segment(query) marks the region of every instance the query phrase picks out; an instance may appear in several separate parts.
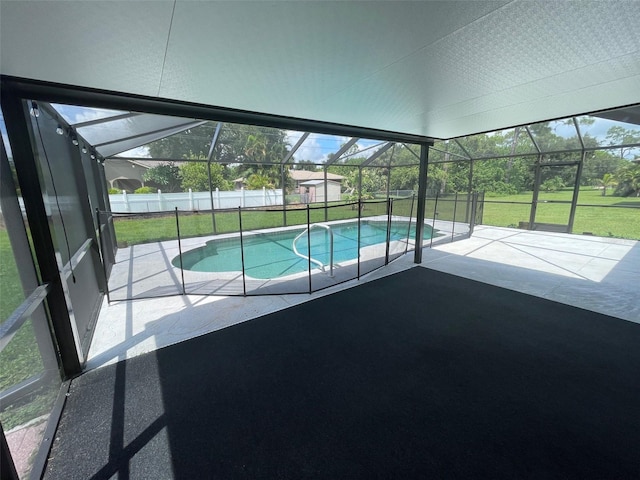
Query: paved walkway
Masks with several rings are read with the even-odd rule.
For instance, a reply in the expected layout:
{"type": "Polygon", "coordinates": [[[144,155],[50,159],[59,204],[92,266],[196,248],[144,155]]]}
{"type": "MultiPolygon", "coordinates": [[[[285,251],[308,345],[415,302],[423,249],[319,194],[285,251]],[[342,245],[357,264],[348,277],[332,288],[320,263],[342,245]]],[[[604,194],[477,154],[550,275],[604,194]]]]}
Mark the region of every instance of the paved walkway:
{"type": "MultiPolygon", "coordinates": [[[[422,266],[599,312],[627,320],[640,322],[640,302],[637,297],[637,288],[640,283],[640,242],[626,240],[479,226],[471,238],[424,249],[422,266]]],[[[358,281],[352,281],[312,294],[285,295],[252,297],[211,297],[187,295],[143,300],[113,302],[109,305],[105,302],[98,321],[87,364],[88,369],[95,368],[223,328],[307,301],[415,266],[412,252],[358,281]]]]}

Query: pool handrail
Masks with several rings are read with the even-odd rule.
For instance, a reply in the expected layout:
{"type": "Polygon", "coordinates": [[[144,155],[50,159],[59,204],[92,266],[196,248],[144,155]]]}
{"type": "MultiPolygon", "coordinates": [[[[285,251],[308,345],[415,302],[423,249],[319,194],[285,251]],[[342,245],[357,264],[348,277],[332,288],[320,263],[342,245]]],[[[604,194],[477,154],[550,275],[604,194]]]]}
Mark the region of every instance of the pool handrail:
{"type": "Polygon", "coordinates": [[[329,276],[332,277],[334,276],[333,271],[333,265],[334,243],[333,232],[330,226],[328,225],[318,223],[311,225],[293,239],[292,246],[293,251],[296,255],[309,261],[319,266],[324,273],[325,271],[325,265],[320,261],[303,254],[299,252],[296,246],[296,242],[304,235],[310,232],[313,228],[317,227],[322,228],[328,231],[330,236],[330,257],[329,262],[330,268],[330,272],[329,276]]]}

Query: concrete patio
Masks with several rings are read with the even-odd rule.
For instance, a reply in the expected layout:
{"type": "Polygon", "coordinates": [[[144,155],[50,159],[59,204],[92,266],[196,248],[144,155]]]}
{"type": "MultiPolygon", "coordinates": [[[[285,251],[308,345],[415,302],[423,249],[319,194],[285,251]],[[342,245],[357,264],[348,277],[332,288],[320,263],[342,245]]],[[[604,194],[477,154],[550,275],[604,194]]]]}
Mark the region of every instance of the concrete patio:
{"type": "MultiPolygon", "coordinates": [[[[637,298],[640,258],[640,243],[632,240],[529,231],[497,227],[477,226],[471,238],[424,248],[421,266],[609,315],[630,321],[640,322],[640,303],[637,298]]],[[[179,295],[168,297],[104,303],[97,325],[87,362],[87,369],[93,369],[217,330],[304,302],[415,266],[411,251],[385,267],[363,277],[311,294],[273,295],[252,297],[179,295]]],[[[425,311],[428,311],[429,295],[425,292],[425,311]]]]}

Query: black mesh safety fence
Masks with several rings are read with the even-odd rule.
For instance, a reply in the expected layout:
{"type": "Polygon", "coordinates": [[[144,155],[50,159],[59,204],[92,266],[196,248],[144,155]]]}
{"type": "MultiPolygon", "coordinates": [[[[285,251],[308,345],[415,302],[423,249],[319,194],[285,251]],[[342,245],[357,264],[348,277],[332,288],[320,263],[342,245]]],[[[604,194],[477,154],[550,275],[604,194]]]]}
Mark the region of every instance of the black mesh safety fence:
{"type": "Polygon", "coordinates": [[[294,240],[306,229],[306,221],[300,224],[304,219],[301,214],[307,214],[303,209],[291,218],[295,224],[284,227],[282,210],[248,209],[241,209],[240,213],[242,222],[241,243],[242,249],[242,269],[244,273],[245,291],[247,295],[283,294],[290,293],[304,293],[309,291],[308,282],[308,260],[294,254],[294,240]]]}
{"type": "Polygon", "coordinates": [[[301,250],[307,249],[310,253],[311,261],[311,290],[319,290],[358,277],[359,248],[358,243],[358,202],[349,202],[351,203],[330,206],[322,212],[314,212],[310,209],[311,218],[323,212],[327,221],[313,224],[305,237],[300,237],[301,250]]]}
{"type": "Polygon", "coordinates": [[[359,237],[360,267],[360,275],[364,275],[385,265],[387,256],[386,239],[388,235],[389,221],[389,200],[371,200],[361,202],[360,208],[359,237]]]}
{"type": "Polygon", "coordinates": [[[183,287],[179,272],[174,267],[174,261],[179,255],[177,215],[172,211],[165,212],[137,214],[113,214],[113,220],[117,249],[115,261],[109,276],[109,283],[110,300],[123,300],[158,297],[183,294],[183,287]]]}
{"type": "Polygon", "coordinates": [[[243,290],[241,254],[238,238],[240,227],[239,211],[235,209],[225,209],[227,210],[190,212],[177,211],[178,221],[180,228],[180,256],[172,259],[172,266],[179,271],[184,284],[184,293],[189,294],[214,295],[243,295],[243,290]]]}
{"type": "MultiPolygon", "coordinates": [[[[416,225],[415,216],[415,210],[416,206],[415,197],[411,197],[390,199],[389,233],[388,238],[388,260],[391,261],[398,257],[415,248],[416,225]]],[[[429,230],[425,229],[424,235],[428,236],[429,230]]]]}
{"type": "MultiPolygon", "coordinates": [[[[260,295],[309,293],[360,277],[381,267],[415,249],[416,238],[417,197],[413,196],[351,201],[281,207],[264,207],[187,211],[181,210],[136,214],[115,214],[111,212],[96,212],[101,228],[101,246],[109,289],[110,300],[123,300],[185,294],[204,295],[260,295]],[[109,251],[115,260],[109,265],[109,251]]],[[[429,247],[434,241],[450,241],[463,234],[468,226],[470,196],[465,194],[440,196],[436,193],[435,197],[427,197],[423,242],[423,247],[429,247]]]]}

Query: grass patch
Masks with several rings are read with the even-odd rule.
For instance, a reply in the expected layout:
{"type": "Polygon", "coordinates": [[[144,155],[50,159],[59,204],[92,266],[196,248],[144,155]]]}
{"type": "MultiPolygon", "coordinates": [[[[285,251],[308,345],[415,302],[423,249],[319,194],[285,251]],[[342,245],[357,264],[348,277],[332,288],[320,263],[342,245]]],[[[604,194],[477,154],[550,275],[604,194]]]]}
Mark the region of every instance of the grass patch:
{"type": "MultiPolygon", "coordinates": [[[[11,341],[0,353],[0,391],[12,386],[42,371],[42,363],[32,327],[31,320],[27,320],[16,333],[11,341]]],[[[18,270],[10,243],[7,230],[3,228],[0,231],[0,318],[2,323],[7,320],[17,307],[24,301],[25,297],[19,278],[18,270]]]]}
{"type": "Polygon", "coordinates": [[[60,382],[51,381],[47,384],[41,386],[38,390],[31,394],[26,398],[20,400],[20,402],[12,405],[3,405],[3,409],[0,413],[0,421],[6,431],[18,426],[23,425],[39,417],[50,414],[58,394],[60,387],[60,382]]]}
{"type": "MultiPolygon", "coordinates": [[[[7,389],[42,372],[44,367],[35,336],[31,318],[21,326],[12,339],[0,353],[0,391],[7,389]]],[[[6,228],[0,228],[0,323],[4,322],[24,300],[25,296],[19,278],[18,269],[15,260],[6,228]]],[[[42,386],[36,391],[10,405],[3,404],[0,419],[6,431],[18,426],[28,422],[33,419],[49,413],[58,392],[60,383],[53,381],[42,386]]]]}
{"type": "MultiPolygon", "coordinates": [[[[601,190],[597,190],[590,187],[584,187],[580,189],[574,224],[573,233],[580,234],[587,232],[598,236],[623,238],[640,240],[640,198],[634,197],[626,197],[602,196],[601,190]],[[620,207],[637,207],[635,208],[602,208],[599,206],[620,207]]],[[[486,197],[483,212],[483,224],[488,225],[508,227],[517,227],[520,222],[528,222],[531,208],[532,192],[526,192],[522,194],[486,197]],[[529,205],[491,203],[486,202],[525,202],[529,205]]],[[[570,204],[538,203],[536,221],[546,223],[567,224],[569,219],[570,204]]],[[[560,201],[571,202],[573,193],[571,188],[553,192],[540,192],[539,201],[560,201]]]]}
{"type": "Polygon", "coordinates": [[[11,246],[7,230],[4,228],[0,228],[0,322],[6,320],[17,307],[24,301],[25,297],[19,278],[17,267],[11,246]]]}
{"type": "MultiPolygon", "coordinates": [[[[176,222],[175,212],[165,212],[161,213],[114,217],[114,225],[118,246],[132,245],[178,239],[178,226],[176,222]]],[[[181,238],[214,235],[212,212],[195,213],[191,212],[178,212],[178,219],[181,238]]],[[[242,210],[242,231],[281,227],[285,226],[282,210],[242,210]]],[[[235,233],[240,231],[240,218],[237,210],[215,212],[216,234],[235,233]]],[[[329,221],[357,218],[357,205],[339,205],[328,209],[327,217],[329,221]]],[[[286,226],[307,225],[307,208],[293,208],[286,211],[286,226]]],[[[366,202],[362,211],[362,217],[386,214],[387,202],[366,202]]],[[[325,208],[310,208],[309,213],[311,223],[325,222],[325,208]]],[[[394,207],[394,215],[408,215],[411,203],[406,201],[398,201],[394,207]]]]}
{"type": "MultiPolygon", "coordinates": [[[[605,208],[578,206],[574,224],[574,233],[590,232],[595,235],[635,239],[640,239],[640,209],[620,208],[605,208]]],[[[117,217],[114,221],[117,239],[120,246],[178,239],[177,229],[174,211],[158,214],[149,214],[141,216],[117,217]]],[[[520,222],[528,222],[532,197],[531,191],[520,194],[486,197],[483,214],[483,224],[507,227],[518,227],[520,222]],[[521,202],[524,204],[513,204],[504,202],[521,202]]],[[[457,202],[452,194],[438,199],[437,206],[434,198],[427,198],[425,218],[449,221],[468,222],[467,195],[459,195],[457,202]]],[[[210,212],[196,213],[179,211],[180,233],[182,238],[213,235],[213,220],[210,212]]],[[[282,210],[242,210],[242,225],[244,231],[271,228],[284,227],[282,210]]],[[[600,190],[588,187],[580,190],[579,204],[614,206],[625,205],[640,206],[640,198],[603,197],[600,190]]],[[[357,218],[357,205],[343,205],[328,209],[327,218],[323,208],[310,208],[311,223],[357,218]]],[[[570,204],[539,203],[537,222],[568,224],[570,204]]],[[[237,210],[215,212],[216,233],[233,233],[241,231],[237,210]]],[[[307,208],[291,208],[286,212],[287,226],[305,225],[307,221],[307,208]]],[[[411,213],[411,199],[395,200],[393,208],[394,215],[415,216],[416,203],[411,213]]],[[[566,189],[555,192],[541,192],[540,200],[572,201],[572,189],[566,189]]],[[[386,211],[386,202],[366,202],[361,216],[385,215],[386,211]]]]}

